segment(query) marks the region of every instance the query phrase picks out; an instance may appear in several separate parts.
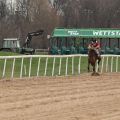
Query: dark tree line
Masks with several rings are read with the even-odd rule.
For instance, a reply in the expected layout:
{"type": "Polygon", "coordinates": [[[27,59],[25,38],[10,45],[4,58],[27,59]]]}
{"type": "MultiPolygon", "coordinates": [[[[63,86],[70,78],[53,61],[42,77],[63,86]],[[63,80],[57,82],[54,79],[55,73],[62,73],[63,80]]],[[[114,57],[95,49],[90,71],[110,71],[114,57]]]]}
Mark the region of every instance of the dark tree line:
{"type": "Polygon", "coordinates": [[[62,15],[63,19],[63,26],[68,27],[81,27],[86,28],[93,27],[91,28],[98,27],[109,27],[107,28],[114,27],[120,27],[120,22],[119,24],[120,18],[120,9],[119,4],[120,6],[120,1],[118,0],[65,0],[55,0],[54,2],[54,6],[57,11],[58,9],[58,11],[62,9],[63,13],[62,15]]]}
{"type": "MultiPolygon", "coordinates": [[[[43,28],[44,32],[44,35],[42,36],[34,37],[32,41],[32,46],[34,46],[36,48],[46,48],[48,45],[47,34],[50,34],[53,29],[59,24],[59,20],[58,17],[60,17],[56,15],[56,11],[53,9],[48,1],[49,0],[17,0],[16,3],[9,2],[8,4],[5,0],[0,0],[0,41],[4,40],[3,39],[3,38],[10,37],[19,37],[21,41],[21,44],[23,44],[25,40],[28,33],[29,32],[33,32],[43,28]]],[[[0,42],[1,46],[2,44],[2,42],[0,42]]]]}
{"type": "Polygon", "coordinates": [[[16,0],[16,3],[12,3],[12,0],[9,0],[9,4],[6,0],[0,0],[0,45],[2,45],[1,42],[3,38],[10,37],[17,37],[21,38],[21,43],[23,44],[25,40],[26,36],[28,32],[32,32],[37,30],[42,29],[45,31],[43,36],[41,37],[35,37],[32,43],[35,48],[47,48],[48,44],[47,35],[51,33],[55,27],[59,27],[80,28],[100,28],[104,27],[111,28],[119,28],[120,26],[120,22],[119,24],[120,18],[120,9],[119,4],[120,6],[120,0],[54,0],[53,4],[50,4],[49,0],[16,0]]]}

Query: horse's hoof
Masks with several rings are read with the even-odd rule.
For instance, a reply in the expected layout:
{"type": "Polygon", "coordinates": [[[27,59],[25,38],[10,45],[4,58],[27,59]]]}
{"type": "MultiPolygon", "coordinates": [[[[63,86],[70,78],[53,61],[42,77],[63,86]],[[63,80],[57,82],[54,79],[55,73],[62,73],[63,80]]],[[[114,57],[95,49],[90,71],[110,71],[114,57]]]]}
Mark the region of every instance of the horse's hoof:
{"type": "Polygon", "coordinates": [[[100,76],[100,74],[96,72],[95,72],[90,75],[92,76],[100,76]]]}
{"type": "Polygon", "coordinates": [[[94,76],[95,74],[96,73],[92,73],[91,76],[94,76]]]}
{"type": "Polygon", "coordinates": [[[96,73],[96,76],[100,76],[100,74],[98,73],[96,73]]]}

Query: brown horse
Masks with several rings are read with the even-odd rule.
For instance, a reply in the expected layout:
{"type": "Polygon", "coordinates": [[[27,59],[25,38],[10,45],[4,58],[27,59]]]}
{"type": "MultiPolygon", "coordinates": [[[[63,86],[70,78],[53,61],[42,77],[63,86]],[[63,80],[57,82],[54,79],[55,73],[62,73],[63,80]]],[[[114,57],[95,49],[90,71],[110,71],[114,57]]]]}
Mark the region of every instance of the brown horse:
{"type": "Polygon", "coordinates": [[[96,73],[96,68],[95,70],[96,65],[95,67],[96,64],[97,59],[98,61],[98,67],[101,60],[101,57],[99,56],[98,55],[95,50],[96,49],[89,49],[88,58],[88,73],[90,70],[90,63],[92,65],[93,69],[93,74],[96,73]]]}

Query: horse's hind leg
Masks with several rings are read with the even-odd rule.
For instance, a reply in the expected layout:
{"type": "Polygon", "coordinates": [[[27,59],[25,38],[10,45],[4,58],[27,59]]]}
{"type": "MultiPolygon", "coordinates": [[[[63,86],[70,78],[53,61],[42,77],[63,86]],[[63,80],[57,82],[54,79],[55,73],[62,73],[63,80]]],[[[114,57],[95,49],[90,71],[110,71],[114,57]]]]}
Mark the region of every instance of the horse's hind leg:
{"type": "Polygon", "coordinates": [[[99,65],[101,60],[101,56],[98,60],[98,72],[99,70],[99,65]]]}

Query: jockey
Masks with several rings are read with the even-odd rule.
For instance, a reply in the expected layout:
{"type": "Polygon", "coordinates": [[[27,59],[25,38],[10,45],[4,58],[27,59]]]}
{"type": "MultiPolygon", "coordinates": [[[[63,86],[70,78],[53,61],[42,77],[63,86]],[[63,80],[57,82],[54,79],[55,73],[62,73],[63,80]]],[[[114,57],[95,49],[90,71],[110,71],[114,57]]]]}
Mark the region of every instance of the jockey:
{"type": "Polygon", "coordinates": [[[99,57],[100,55],[100,43],[96,40],[92,40],[90,44],[88,45],[88,49],[95,49],[96,52],[99,57]]]}

